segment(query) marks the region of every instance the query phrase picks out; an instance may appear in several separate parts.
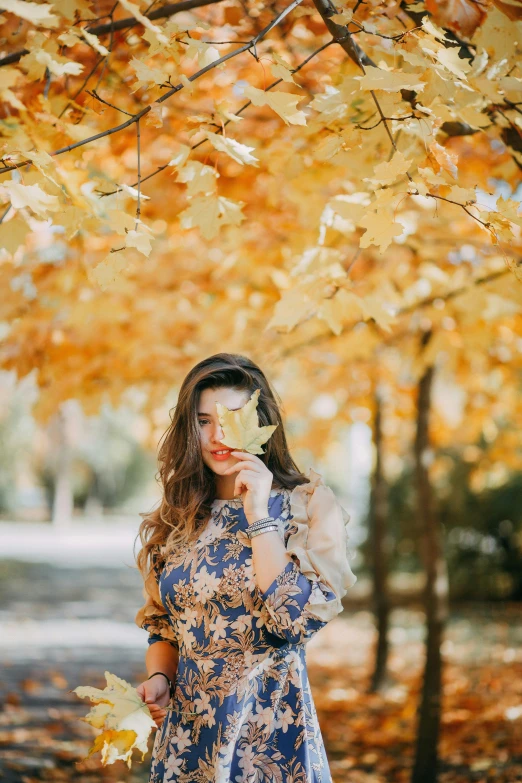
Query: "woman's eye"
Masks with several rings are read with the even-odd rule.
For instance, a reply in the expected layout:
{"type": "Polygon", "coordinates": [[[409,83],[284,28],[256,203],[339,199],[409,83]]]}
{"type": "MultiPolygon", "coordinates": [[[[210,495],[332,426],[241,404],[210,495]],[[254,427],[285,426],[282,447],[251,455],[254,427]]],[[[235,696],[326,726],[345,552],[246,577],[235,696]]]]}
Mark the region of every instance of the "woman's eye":
{"type": "Polygon", "coordinates": [[[210,421],[207,419],[203,420],[199,420],[199,424],[202,425],[207,423],[210,421]]]}

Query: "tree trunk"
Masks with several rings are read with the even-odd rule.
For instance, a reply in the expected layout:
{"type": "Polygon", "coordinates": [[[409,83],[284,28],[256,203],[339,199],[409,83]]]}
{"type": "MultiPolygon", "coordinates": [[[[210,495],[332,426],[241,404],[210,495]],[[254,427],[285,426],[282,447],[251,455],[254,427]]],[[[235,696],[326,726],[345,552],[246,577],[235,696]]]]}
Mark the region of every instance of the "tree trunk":
{"type": "Polygon", "coordinates": [[[57,528],[66,528],[72,523],[74,506],[71,470],[71,449],[67,416],[68,412],[67,408],[63,405],[57,414],[53,429],[54,443],[57,455],[55,465],[54,489],[52,511],[52,525],[57,528]]]}
{"type": "MultiPolygon", "coordinates": [[[[419,539],[421,556],[426,576],[424,596],[427,629],[425,666],[421,700],[418,712],[419,717],[415,758],[411,783],[435,783],[438,776],[438,743],[441,713],[442,679],[442,668],[441,647],[448,609],[448,583],[441,531],[434,514],[432,490],[429,479],[428,467],[430,451],[429,428],[430,400],[434,368],[430,365],[425,371],[419,383],[417,410],[417,429],[415,443],[415,464],[418,517],[420,529],[419,539]]],[[[423,343],[427,343],[430,337],[429,332],[423,343]]]]}
{"type": "Polygon", "coordinates": [[[373,580],[373,604],[377,627],[377,638],[374,670],[368,692],[375,692],[384,684],[389,647],[388,642],[388,636],[390,609],[388,589],[388,565],[385,541],[387,508],[386,487],[382,464],[382,402],[380,393],[376,389],[375,396],[375,414],[373,436],[376,456],[371,489],[369,518],[370,524],[370,537],[372,552],[373,580]]]}

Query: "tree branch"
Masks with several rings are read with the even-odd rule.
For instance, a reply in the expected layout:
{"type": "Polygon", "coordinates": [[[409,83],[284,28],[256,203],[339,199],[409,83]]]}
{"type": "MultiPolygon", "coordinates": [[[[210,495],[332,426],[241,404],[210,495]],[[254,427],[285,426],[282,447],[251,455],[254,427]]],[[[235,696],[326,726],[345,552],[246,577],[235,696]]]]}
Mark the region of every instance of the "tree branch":
{"type": "Polygon", "coordinates": [[[335,42],[339,44],[353,61],[364,71],[363,65],[371,65],[377,67],[373,60],[372,61],[353,39],[351,34],[347,26],[338,24],[329,18],[339,12],[329,0],[313,0],[315,7],[323,19],[328,30],[331,34],[335,42]]]}
{"type": "MultiPolygon", "coordinates": [[[[262,30],[248,43],[222,56],[198,71],[187,79],[192,82],[223,63],[242,53],[255,47],[260,40],[265,36],[296,7],[304,0],[294,0],[285,9],[272,19],[270,23],[262,30]]],[[[182,90],[184,85],[179,83],[151,104],[147,105],[139,112],[126,121],[114,127],[50,153],[51,156],[56,156],[80,147],[99,139],[116,133],[139,121],[143,117],[151,111],[153,105],[162,103],[176,93],[182,90]]],[[[0,169],[0,174],[4,174],[31,164],[29,159],[18,164],[0,169]]]]}
{"type": "MultiPolygon", "coordinates": [[[[396,314],[397,318],[419,311],[419,309],[431,306],[435,300],[449,301],[477,286],[484,285],[499,278],[512,273],[512,269],[503,269],[489,273],[482,277],[477,278],[462,286],[446,293],[428,297],[401,309],[396,314]]],[[[334,335],[331,330],[311,338],[307,338],[305,342],[294,345],[279,353],[277,359],[285,359],[296,354],[300,349],[314,347],[323,344],[333,337],[339,339],[340,335],[334,335]]],[[[384,337],[382,341],[388,345],[396,343],[402,337],[412,334],[408,328],[405,332],[395,332],[388,338],[384,337]]],[[[358,324],[369,323],[361,319],[352,324],[340,333],[343,334],[352,331],[358,324]]],[[[515,267],[522,267],[522,258],[516,262],[515,267]]]]}
{"type": "MultiPolygon", "coordinates": [[[[180,12],[221,2],[224,0],[180,0],[180,2],[167,4],[145,15],[151,21],[168,17],[180,12]]],[[[132,16],[112,22],[89,26],[85,28],[87,32],[99,36],[109,34],[113,31],[117,31],[132,28],[140,23],[132,16]]],[[[19,61],[21,57],[29,53],[29,50],[23,49],[12,53],[0,59],[0,67],[9,65],[19,61]]]]}
{"type": "MultiPolygon", "coordinates": [[[[327,48],[335,42],[332,39],[324,44],[307,57],[295,68],[290,70],[293,75],[298,72],[304,67],[318,54],[327,48]]],[[[154,171],[141,179],[142,184],[169,167],[169,163],[160,166],[154,171]]],[[[234,113],[238,115],[242,114],[252,104],[250,100],[239,109],[234,113]]],[[[232,121],[227,119],[216,131],[217,134],[222,134],[224,130],[232,121]]],[[[205,138],[191,146],[191,152],[202,145],[208,142],[208,138],[205,138]]],[[[284,79],[278,79],[269,85],[265,91],[269,91],[281,83],[284,79]]],[[[104,196],[112,195],[122,190],[122,188],[118,188],[114,190],[104,193],[104,196]]],[[[136,182],[130,186],[134,187],[138,184],[136,182]]]]}

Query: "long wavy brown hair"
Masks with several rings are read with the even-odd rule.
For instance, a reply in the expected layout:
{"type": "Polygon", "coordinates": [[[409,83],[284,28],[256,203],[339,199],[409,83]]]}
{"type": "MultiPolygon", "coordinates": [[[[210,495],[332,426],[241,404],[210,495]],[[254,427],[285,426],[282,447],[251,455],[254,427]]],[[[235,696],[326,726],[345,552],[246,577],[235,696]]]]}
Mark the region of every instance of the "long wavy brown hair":
{"type": "Polygon", "coordinates": [[[258,456],[272,473],[274,488],[293,488],[310,480],[298,469],[289,452],[279,405],[280,399],[269,383],[262,370],[250,359],[240,354],[218,353],[203,360],[192,368],[182,383],[177,403],[170,412],[171,424],[160,440],[158,453],[159,475],[163,490],[159,506],[150,512],[140,514],[142,520],[134,544],[140,538],[141,548],[135,559],[144,579],[150,575],[153,551],[163,546],[165,555],[196,540],[211,513],[211,505],[216,496],[215,473],[203,462],[197,412],[201,393],[206,388],[216,389],[226,387],[251,393],[260,388],[257,410],[260,426],[278,424],[265,446],[265,453],[258,456]]]}

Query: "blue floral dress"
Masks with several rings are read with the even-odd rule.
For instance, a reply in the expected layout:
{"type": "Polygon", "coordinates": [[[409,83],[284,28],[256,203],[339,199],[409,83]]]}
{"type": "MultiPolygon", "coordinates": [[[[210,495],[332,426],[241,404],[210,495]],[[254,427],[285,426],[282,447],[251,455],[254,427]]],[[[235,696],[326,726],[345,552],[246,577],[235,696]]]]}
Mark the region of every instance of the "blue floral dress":
{"type": "MultiPolygon", "coordinates": [[[[293,558],[265,591],[259,591],[254,578],[251,543],[245,533],[248,526],[241,498],[229,500],[215,499],[209,521],[196,543],[163,557],[160,548],[152,561],[165,614],[156,614],[140,623],[149,633],[148,644],[167,640],[180,651],[174,693],[166,718],[155,736],[149,783],[333,783],[307,674],[304,644],[327,623],[308,613],[307,604],[313,591],[322,591],[321,602],[335,600],[335,595],[322,579],[312,580],[304,575],[293,558]]],[[[288,489],[270,491],[269,512],[276,519],[284,546],[293,530],[288,489]]]]}

